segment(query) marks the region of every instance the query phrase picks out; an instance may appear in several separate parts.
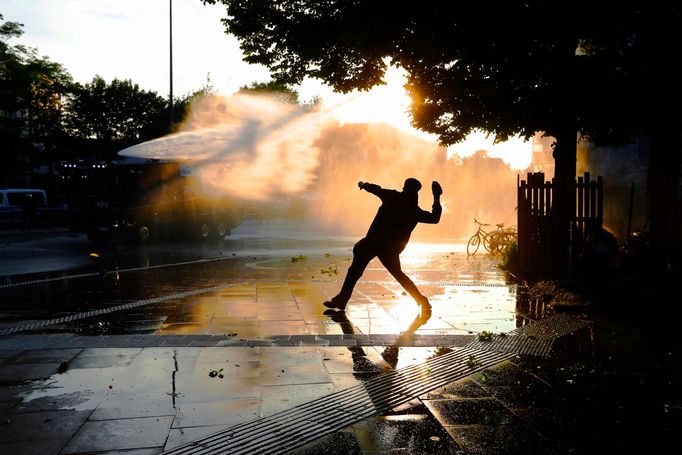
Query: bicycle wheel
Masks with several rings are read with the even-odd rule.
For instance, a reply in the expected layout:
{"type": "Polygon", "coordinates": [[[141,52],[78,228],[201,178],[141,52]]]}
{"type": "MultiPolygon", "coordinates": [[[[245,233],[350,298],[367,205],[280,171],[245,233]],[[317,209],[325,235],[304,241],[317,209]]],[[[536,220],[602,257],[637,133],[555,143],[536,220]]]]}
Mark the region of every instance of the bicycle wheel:
{"type": "Polygon", "coordinates": [[[481,241],[480,237],[478,234],[474,234],[469,240],[467,246],[467,254],[470,255],[474,255],[477,251],[480,245],[481,241]]]}
{"type": "Polygon", "coordinates": [[[492,252],[493,250],[492,239],[493,241],[492,236],[494,234],[484,234],[482,242],[484,247],[487,252],[492,252]]]}
{"type": "Polygon", "coordinates": [[[500,245],[500,234],[497,232],[493,232],[487,236],[487,241],[483,243],[488,252],[492,253],[494,254],[498,252],[500,245]]]}
{"type": "Polygon", "coordinates": [[[510,247],[518,242],[516,234],[507,232],[503,236],[502,241],[501,239],[500,251],[504,251],[510,248],[510,247]]]}

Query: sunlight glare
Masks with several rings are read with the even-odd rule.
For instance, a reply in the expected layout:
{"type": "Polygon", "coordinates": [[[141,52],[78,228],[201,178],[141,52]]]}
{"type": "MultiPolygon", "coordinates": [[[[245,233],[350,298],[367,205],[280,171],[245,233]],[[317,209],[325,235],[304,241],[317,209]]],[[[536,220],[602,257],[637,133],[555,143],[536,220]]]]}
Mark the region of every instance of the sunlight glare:
{"type": "Polygon", "coordinates": [[[417,267],[424,266],[437,257],[441,257],[445,253],[458,252],[465,251],[466,245],[459,243],[436,243],[410,242],[400,256],[401,263],[403,267],[417,267]]]}
{"type": "Polygon", "coordinates": [[[489,157],[494,158],[500,158],[514,170],[522,170],[527,168],[531,164],[532,152],[532,141],[526,141],[519,137],[514,137],[507,141],[495,144],[493,136],[487,137],[486,132],[477,132],[469,134],[463,142],[448,147],[448,159],[456,155],[462,158],[470,156],[479,150],[486,150],[489,157]]]}
{"type": "MultiPolygon", "coordinates": [[[[407,78],[405,69],[389,66],[384,77],[385,85],[377,86],[366,92],[355,92],[348,95],[344,95],[330,91],[318,82],[310,80],[304,81],[299,90],[302,99],[310,98],[314,94],[320,94],[325,103],[333,107],[334,115],[340,123],[383,123],[388,124],[402,131],[430,142],[437,142],[437,136],[412,127],[409,112],[412,100],[404,88],[407,78]]],[[[505,142],[494,144],[494,137],[487,137],[483,131],[470,134],[463,142],[448,147],[448,159],[456,155],[463,158],[469,156],[480,150],[486,150],[491,158],[500,158],[514,170],[524,170],[531,164],[532,150],[532,143],[516,136],[505,142]]]]}

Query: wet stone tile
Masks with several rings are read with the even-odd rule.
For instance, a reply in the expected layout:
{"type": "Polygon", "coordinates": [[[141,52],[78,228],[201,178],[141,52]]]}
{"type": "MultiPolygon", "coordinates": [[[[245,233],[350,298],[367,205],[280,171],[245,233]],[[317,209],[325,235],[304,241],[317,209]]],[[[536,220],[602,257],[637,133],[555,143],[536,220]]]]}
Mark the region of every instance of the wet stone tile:
{"type": "Polygon", "coordinates": [[[164,449],[167,451],[173,448],[219,432],[229,427],[226,425],[209,425],[205,426],[171,428],[164,449]]]}
{"type": "Polygon", "coordinates": [[[277,367],[273,368],[265,364],[260,376],[260,384],[263,386],[295,384],[306,384],[331,383],[331,378],[320,361],[314,365],[292,366],[279,368],[277,367]]]}
{"type": "Polygon", "coordinates": [[[99,451],[98,455],[154,455],[162,453],[162,448],[158,447],[159,448],[140,449],[128,450],[124,450],[118,451],[120,450],[100,452],[99,451]]]}
{"type": "Polygon", "coordinates": [[[56,455],[60,453],[62,449],[67,443],[70,438],[65,436],[60,438],[52,439],[37,440],[13,442],[0,442],[0,453],[16,455],[33,455],[37,454],[44,455],[56,455]]]}
{"type": "Polygon", "coordinates": [[[189,375],[176,374],[176,391],[177,395],[176,402],[182,404],[186,403],[207,402],[232,399],[260,399],[261,393],[261,389],[258,378],[235,378],[230,375],[231,370],[227,369],[223,371],[223,378],[209,376],[211,369],[207,369],[200,374],[193,373],[189,375]]]}
{"type": "Polygon", "coordinates": [[[420,398],[426,400],[447,399],[466,398],[481,398],[490,397],[490,393],[475,382],[469,379],[465,379],[455,382],[429,392],[420,398]]]}
{"type": "Polygon", "coordinates": [[[136,418],[86,422],[61,453],[97,452],[162,447],[167,437],[173,418],[169,417],[150,417],[146,418],[136,418]]]}
{"type": "Polygon", "coordinates": [[[7,385],[0,386],[0,402],[8,402],[21,401],[21,396],[31,390],[30,384],[11,384],[7,385]]]}
{"type": "Polygon", "coordinates": [[[571,435],[576,436],[581,434],[576,419],[581,417],[571,415],[559,409],[554,409],[538,408],[536,409],[520,409],[514,411],[525,424],[532,428],[545,438],[552,441],[561,441],[566,439],[571,435]]]}
{"type": "Polygon", "coordinates": [[[60,363],[39,363],[35,364],[25,363],[21,364],[3,365],[0,369],[0,383],[8,383],[44,379],[48,378],[53,374],[57,372],[60,366],[60,363]]]}
{"type": "Polygon", "coordinates": [[[457,454],[461,453],[460,447],[435,419],[428,414],[402,414],[383,416],[366,420],[351,427],[357,436],[361,449],[366,453],[387,451],[391,453],[400,452],[415,454],[457,454]]]}
{"type": "Polygon", "coordinates": [[[510,424],[517,420],[515,415],[498,401],[493,399],[481,398],[471,398],[469,399],[445,400],[429,400],[424,402],[436,418],[444,425],[473,425],[477,424],[494,425],[510,424]]]}
{"type": "Polygon", "coordinates": [[[0,426],[0,441],[9,442],[29,441],[51,439],[61,439],[75,434],[87,419],[91,411],[73,411],[66,410],[62,411],[50,411],[23,413],[16,413],[10,419],[9,423],[0,426]]]}
{"type": "Polygon", "coordinates": [[[169,416],[174,416],[176,412],[174,405],[172,393],[129,393],[123,392],[110,395],[103,401],[96,408],[89,418],[90,421],[99,420],[109,420],[125,418],[169,416]]]}
{"type": "Polygon", "coordinates": [[[86,410],[90,411],[94,410],[103,398],[102,396],[98,396],[90,391],[84,390],[83,391],[64,393],[56,395],[52,394],[30,399],[28,398],[17,406],[17,412],[55,411],[60,410],[69,410],[73,409],[82,411],[86,410]]]}
{"type": "Polygon", "coordinates": [[[173,428],[218,425],[231,426],[259,418],[261,401],[254,399],[233,399],[235,400],[192,403],[181,403],[172,425],[173,428]]]}
{"type": "Polygon", "coordinates": [[[345,430],[339,431],[312,442],[291,452],[292,455],[361,455],[363,452],[353,432],[345,430]]]}
{"type": "Polygon", "coordinates": [[[79,349],[44,349],[40,350],[23,351],[5,361],[5,365],[10,364],[29,364],[52,363],[56,363],[67,362],[72,359],[82,351],[79,349]]]}
{"type": "Polygon", "coordinates": [[[262,394],[261,417],[268,416],[292,408],[296,406],[328,395],[335,391],[333,384],[327,383],[325,384],[302,384],[278,386],[267,386],[262,388],[262,394]]]}
{"type": "Polygon", "coordinates": [[[500,401],[506,406],[512,409],[518,409],[539,408],[555,406],[558,402],[559,398],[555,395],[555,391],[545,384],[538,381],[516,386],[504,386],[485,388],[491,392],[492,396],[500,401]]]}
{"type": "Polygon", "coordinates": [[[129,366],[134,361],[130,357],[123,355],[110,355],[106,356],[91,356],[83,357],[79,356],[68,363],[68,368],[72,369],[85,368],[98,368],[121,367],[129,366]]]}
{"type": "Polygon", "coordinates": [[[484,387],[490,387],[507,386],[516,387],[520,385],[531,384],[543,384],[538,378],[530,374],[510,361],[506,361],[485,370],[485,377],[481,374],[475,375],[471,378],[484,387]]]}
{"type": "Polygon", "coordinates": [[[15,413],[17,405],[21,402],[18,398],[17,400],[13,401],[4,401],[0,402],[0,422],[6,422],[15,413]]]}
{"type": "Polygon", "coordinates": [[[555,453],[550,445],[529,428],[522,425],[475,425],[473,426],[447,426],[447,430],[468,455],[525,455],[529,454],[548,455],[555,453]]]}
{"type": "Polygon", "coordinates": [[[119,348],[91,348],[83,349],[78,356],[78,358],[88,357],[111,356],[121,356],[133,359],[142,352],[142,348],[126,348],[123,347],[119,348]]]}

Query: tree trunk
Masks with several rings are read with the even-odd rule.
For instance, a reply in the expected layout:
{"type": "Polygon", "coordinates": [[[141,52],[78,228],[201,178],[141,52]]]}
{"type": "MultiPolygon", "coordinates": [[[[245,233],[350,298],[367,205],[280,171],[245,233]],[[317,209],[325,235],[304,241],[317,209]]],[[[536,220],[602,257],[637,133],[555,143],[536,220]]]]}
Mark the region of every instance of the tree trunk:
{"type": "Polygon", "coordinates": [[[552,257],[556,258],[555,263],[556,273],[568,272],[571,265],[569,251],[571,226],[574,221],[575,213],[575,192],[574,188],[576,171],[577,137],[576,129],[570,126],[574,123],[568,121],[566,126],[557,134],[556,143],[553,154],[555,162],[554,186],[552,208],[553,220],[551,250],[552,257]]]}
{"type": "MultiPolygon", "coordinates": [[[[577,107],[575,103],[575,93],[581,82],[576,79],[575,62],[578,39],[574,34],[566,34],[566,38],[559,44],[563,53],[557,63],[557,95],[556,99],[557,113],[554,119],[555,129],[553,134],[556,140],[553,155],[555,162],[553,205],[552,248],[551,254],[554,258],[555,272],[561,274],[571,272],[570,235],[575,216],[575,183],[577,148],[577,107]]],[[[565,10],[566,18],[573,14],[573,9],[565,10]]]]}
{"type": "Polygon", "coordinates": [[[682,138],[679,128],[671,124],[671,128],[659,128],[653,138],[650,153],[647,183],[648,217],[652,246],[655,257],[661,265],[680,253],[680,212],[680,169],[682,158],[682,138]]]}

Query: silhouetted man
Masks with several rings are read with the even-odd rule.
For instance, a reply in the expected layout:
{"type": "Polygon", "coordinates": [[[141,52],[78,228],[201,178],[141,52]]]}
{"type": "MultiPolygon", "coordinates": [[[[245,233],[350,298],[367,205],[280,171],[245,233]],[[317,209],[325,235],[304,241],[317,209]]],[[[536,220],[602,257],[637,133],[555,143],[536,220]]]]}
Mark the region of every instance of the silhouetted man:
{"type": "Polygon", "coordinates": [[[432,181],[433,204],[431,212],[423,211],[418,204],[418,193],[422,185],[417,179],[407,178],[401,191],[383,189],[379,185],[358,181],[358,187],[379,197],[382,203],[365,237],[356,243],[353,249],[353,260],[345,278],[341,291],[335,297],[323,303],[326,307],[343,311],[350,298],[355,285],[372,259],[376,256],[386,268],[421,307],[422,314],[430,314],[431,308],[427,298],[421,294],[410,278],[402,271],[399,256],[406,246],[413,230],[419,222],[435,224],[439,222],[442,210],[440,203],[442,189],[438,182],[432,181]]]}

